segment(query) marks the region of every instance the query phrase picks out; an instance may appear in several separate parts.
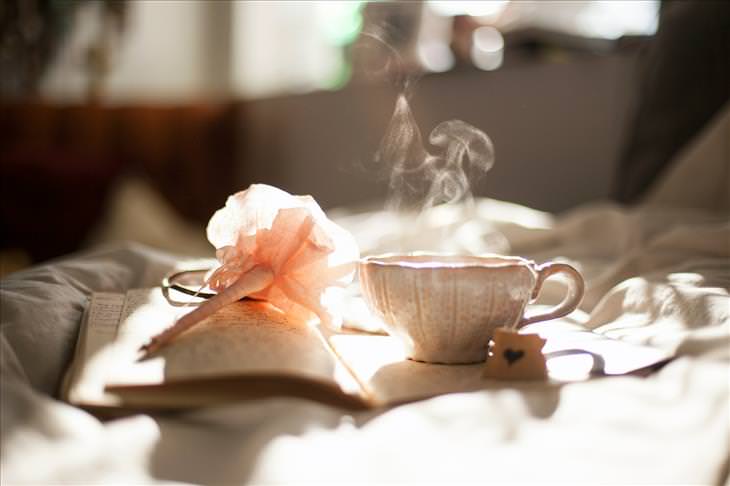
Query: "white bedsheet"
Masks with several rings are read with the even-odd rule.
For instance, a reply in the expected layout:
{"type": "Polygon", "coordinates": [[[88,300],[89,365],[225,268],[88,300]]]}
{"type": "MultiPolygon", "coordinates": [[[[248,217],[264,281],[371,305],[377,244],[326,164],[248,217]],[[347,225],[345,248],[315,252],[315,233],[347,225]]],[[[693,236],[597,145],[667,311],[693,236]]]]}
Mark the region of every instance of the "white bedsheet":
{"type": "MultiPolygon", "coordinates": [[[[413,226],[384,213],[340,215],[340,220],[354,231],[365,252],[428,247],[439,238],[441,250],[476,251],[498,248],[539,260],[561,258],[580,267],[587,279],[587,295],[582,305],[586,326],[612,336],[676,351],[678,358],[648,378],[628,377],[608,378],[559,387],[535,383],[441,397],[377,413],[353,415],[309,402],[289,399],[271,399],[205,410],[178,417],[137,416],[104,423],[53,398],[73,347],[81,313],[90,291],[115,291],[155,284],[181,260],[137,245],[103,248],[16,273],[1,282],[2,483],[146,483],[176,481],[199,483],[421,483],[495,482],[500,483],[727,484],[730,449],[730,229],[726,207],[693,207],[692,199],[678,199],[684,208],[675,208],[662,192],[661,203],[628,210],[607,203],[578,209],[559,217],[492,200],[479,200],[469,224],[452,223],[442,214],[435,226],[416,232],[402,230],[413,226]]],[[[560,297],[559,282],[546,287],[542,300],[547,303],[560,297]]]]}

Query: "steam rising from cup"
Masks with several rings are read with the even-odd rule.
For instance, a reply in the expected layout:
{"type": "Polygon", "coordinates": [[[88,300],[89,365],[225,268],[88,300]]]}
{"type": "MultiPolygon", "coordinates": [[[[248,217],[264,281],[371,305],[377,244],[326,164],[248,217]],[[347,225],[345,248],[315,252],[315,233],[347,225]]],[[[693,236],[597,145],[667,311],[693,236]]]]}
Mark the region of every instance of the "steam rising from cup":
{"type": "Polygon", "coordinates": [[[440,123],[429,133],[427,147],[411,110],[410,98],[415,84],[415,77],[404,74],[409,72],[397,51],[384,40],[381,33],[365,33],[363,38],[376,41],[376,45],[385,55],[384,68],[372,70],[378,74],[387,73],[398,90],[394,110],[374,159],[380,170],[388,174],[389,192],[386,206],[392,217],[401,222],[388,250],[411,251],[424,250],[470,254],[503,253],[509,251],[509,244],[503,235],[477,214],[472,192],[472,184],[492,168],[495,160],[493,143],[484,132],[461,120],[451,120],[440,123]]]}
{"type": "Polygon", "coordinates": [[[438,204],[468,202],[472,199],[471,185],[470,181],[486,173],[494,164],[494,150],[492,142],[485,133],[461,120],[445,121],[436,126],[429,135],[429,142],[433,147],[429,153],[424,146],[420,131],[414,119],[405,93],[399,93],[394,112],[375,158],[377,162],[387,165],[390,169],[388,207],[395,210],[412,209],[426,210],[438,204]]]}
{"type": "Polygon", "coordinates": [[[417,210],[424,211],[439,204],[462,203],[470,204],[472,200],[471,182],[489,171],[494,164],[494,149],[492,141],[484,132],[461,120],[453,120],[442,122],[431,131],[428,141],[432,147],[428,150],[424,145],[420,131],[411,111],[407,89],[403,87],[397,98],[394,111],[374,160],[389,169],[389,195],[387,207],[393,210],[417,210]]]}

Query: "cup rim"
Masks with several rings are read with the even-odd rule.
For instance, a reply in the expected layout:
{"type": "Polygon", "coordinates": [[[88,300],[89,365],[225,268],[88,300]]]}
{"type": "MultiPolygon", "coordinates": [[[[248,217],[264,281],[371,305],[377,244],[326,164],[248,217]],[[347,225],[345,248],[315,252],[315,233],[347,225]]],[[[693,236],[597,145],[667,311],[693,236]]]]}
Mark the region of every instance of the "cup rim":
{"type": "Polygon", "coordinates": [[[503,255],[488,253],[477,255],[467,255],[455,253],[421,252],[413,252],[401,253],[393,252],[363,257],[359,261],[360,266],[367,266],[436,269],[443,268],[499,268],[517,266],[534,266],[536,262],[517,256],[503,255]]]}

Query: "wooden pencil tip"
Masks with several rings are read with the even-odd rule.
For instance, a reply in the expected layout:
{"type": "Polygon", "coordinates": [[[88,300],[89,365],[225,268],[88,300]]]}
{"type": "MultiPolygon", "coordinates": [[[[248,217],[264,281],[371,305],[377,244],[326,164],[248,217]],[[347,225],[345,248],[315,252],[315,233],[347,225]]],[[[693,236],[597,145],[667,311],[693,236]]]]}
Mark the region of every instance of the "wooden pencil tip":
{"type": "Polygon", "coordinates": [[[153,340],[143,345],[138,348],[138,356],[137,361],[143,361],[152,358],[155,353],[159,347],[156,342],[153,340]]]}
{"type": "Polygon", "coordinates": [[[148,343],[144,344],[139,348],[139,352],[143,353],[147,355],[154,353],[159,347],[159,345],[157,341],[153,339],[148,342],[148,343]]]}

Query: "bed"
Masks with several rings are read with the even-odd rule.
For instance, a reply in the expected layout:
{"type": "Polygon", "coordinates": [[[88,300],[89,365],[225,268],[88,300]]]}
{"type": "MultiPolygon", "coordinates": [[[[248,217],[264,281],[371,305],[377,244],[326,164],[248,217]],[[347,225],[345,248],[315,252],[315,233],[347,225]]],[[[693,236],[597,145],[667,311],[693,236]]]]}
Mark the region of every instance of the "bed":
{"type": "MultiPolygon", "coordinates": [[[[641,205],[629,208],[606,202],[586,205],[558,216],[491,199],[478,199],[470,221],[448,218],[443,207],[417,235],[403,230],[409,224],[383,211],[340,211],[332,214],[355,234],[364,254],[393,249],[433,248],[466,253],[498,249],[542,261],[558,258],[578,266],[587,280],[587,293],[577,314],[585,327],[606,335],[671,351],[677,357],[648,377],[612,377],[561,386],[507,383],[502,388],[447,395],[385,410],[352,413],[302,400],[275,398],[204,409],[179,415],[141,415],[102,421],[57,399],[60,382],[74,347],[79,323],[90,293],[157,285],[163,276],[184,262],[179,256],[142,246],[126,244],[95,248],[9,275],[1,284],[2,483],[204,483],[209,484],[340,483],[488,483],[730,484],[730,202],[730,111],[726,108],[687,150],[641,205]]],[[[545,303],[560,296],[559,282],[547,287],[543,297],[545,303]]]]}

